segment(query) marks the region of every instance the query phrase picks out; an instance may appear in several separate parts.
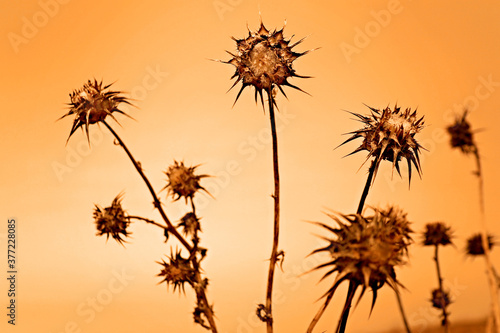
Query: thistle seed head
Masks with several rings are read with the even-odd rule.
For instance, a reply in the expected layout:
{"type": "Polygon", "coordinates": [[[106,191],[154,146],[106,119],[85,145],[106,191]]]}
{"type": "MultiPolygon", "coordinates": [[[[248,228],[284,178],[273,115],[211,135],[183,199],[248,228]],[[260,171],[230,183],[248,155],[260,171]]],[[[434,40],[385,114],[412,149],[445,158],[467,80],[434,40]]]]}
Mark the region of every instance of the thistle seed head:
{"type": "Polygon", "coordinates": [[[338,229],[322,223],[317,223],[334,234],[330,237],[323,237],[330,244],[325,247],[317,249],[312,253],[326,252],[331,256],[332,260],[320,265],[314,269],[326,268],[330,270],[324,274],[323,279],[334,273],[338,273],[332,286],[325,296],[334,293],[340,283],[346,280],[353,282],[362,288],[361,298],[367,288],[371,288],[373,292],[372,309],[374,305],[378,290],[386,283],[392,288],[396,290],[398,282],[394,268],[405,264],[408,248],[412,241],[410,223],[406,218],[406,214],[396,207],[390,207],[386,209],[373,209],[373,216],[362,216],[361,214],[337,215],[327,214],[337,223],[338,229]]]}
{"type": "Polygon", "coordinates": [[[174,293],[177,288],[183,292],[185,292],[184,285],[186,283],[193,285],[195,278],[195,272],[191,264],[190,260],[182,257],[179,251],[169,257],[169,264],[163,260],[158,263],[163,266],[161,272],[157,276],[163,277],[163,280],[159,283],[164,282],[168,285],[173,285],[174,289],[174,293]]]}
{"type": "Polygon", "coordinates": [[[467,154],[475,152],[477,148],[474,142],[473,135],[470,124],[466,119],[468,112],[466,109],[462,115],[456,117],[454,124],[447,127],[447,130],[451,137],[451,144],[452,148],[459,148],[463,153],[467,154]]]}
{"type": "Polygon", "coordinates": [[[439,309],[445,309],[452,303],[449,296],[449,293],[438,288],[433,290],[432,291],[432,295],[431,302],[433,307],[439,309]]]}
{"type": "Polygon", "coordinates": [[[290,46],[290,40],[285,39],[283,33],[284,28],[271,32],[265,28],[262,21],[259,30],[254,32],[250,31],[248,37],[244,39],[237,39],[233,37],[237,45],[237,54],[228,53],[234,58],[224,63],[230,64],[236,67],[236,71],[232,78],[237,78],[232,87],[242,80],[242,86],[236,98],[235,104],[245,87],[252,86],[255,88],[255,99],[257,103],[257,94],[259,94],[262,104],[264,104],[262,91],[266,92],[271,99],[274,87],[278,87],[282,93],[286,96],[281,86],[285,85],[302,91],[301,89],[289,83],[288,80],[291,77],[304,77],[296,74],[293,68],[293,62],[298,58],[308,53],[309,51],[298,53],[292,51],[292,48],[302,42],[303,39],[290,46]]]}
{"type": "Polygon", "coordinates": [[[188,198],[192,199],[198,190],[202,190],[208,193],[200,184],[200,181],[202,178],[209,177],[208,175],[195,175],[194,172],[199,165],[190,167],[186,167],[183,162],[174,161],[174,165],[171,165],[165,173],[168,178],[168,182],[164,189],[167,188],[169,193],[175,201],[180,199],[181,197],[185,197],[186,203],[188,198]]]}
{"type": "Polygon", "coordinates": [[[85,130],[89,143],[89,125],[104,121],[107,115],[117,121],[113,114],[115,112],[130,117],[118,108],[119,104],[122,103],[131,105],[127,98],[121,95],[122,92],[108,90],[111,84],[104,86],[94,78],[94,81],[89,80],[83,87],[75,90],[70,94],[69,112],[60,118],[61,119],[70,115],[76,115],[67,141],[79,127],[85,130]]]}
{"type": "Polygon", "coordinates": [[[359,114],[351,113],[355,116],[365,125],[362,129],[350,132],[353,135],[341,144],[341,146],[357,138],[363,138],[363,141],[359,147],[348,155],[351,155],[364,150],[368,151],[368,155],[367,160],[373,156],[378,159],[375,168],[375,176],[380,162],[380,161],[385,160],[392,162],[393,166],[401,176],[399,163],[403,158],[407,161],[409,177],[410,182],[412,163],[420,177],[421,171],[419,155],[422,146],[415,140],[415,135],[420,132],[424,125],[423,117],[418,118],[416,111],[412,111],[408,108],[402,112],[400,107],[395,106],[393,111],[388,107],[381,111],[377,109],[370,107],[371,113],[370,117],[359,114]]]}
{"type": "Polygon", "coordinates": [[[436,246],[441,245],[445,246],[452,243],[451,239],[452,237],[451,227],[446,226],[446,224],[442,222],[435,222],[426,224],[425,229],[423,233],[423,246],[436,246]]]}
{"type": "MultiPolygon", "coordinates": [[[[467,239],[466,252],[469,255],[474,256],[483,255],[485,254],[483,245],[482,240],[482,235],[479,233],[473,235],[467,239]]],[[[488,235],[488,249],[491,250],[495,244],[494,238],[492,235],[488,235]]]]}
{"type": "Polygon", "coordinates": [[[131,234],[127,230],[130,223],[130,220],[126,213],[123,209],[121,205],[122,194],[120,194],[112,200],[112,205],[103,209],[96,204],[93,215],[98,232],[97,233],[98,236],[106,235],[108,240],[110,235],[119,243],[123,245],[124,239],[121,237],[127,237],[131,234]]]}

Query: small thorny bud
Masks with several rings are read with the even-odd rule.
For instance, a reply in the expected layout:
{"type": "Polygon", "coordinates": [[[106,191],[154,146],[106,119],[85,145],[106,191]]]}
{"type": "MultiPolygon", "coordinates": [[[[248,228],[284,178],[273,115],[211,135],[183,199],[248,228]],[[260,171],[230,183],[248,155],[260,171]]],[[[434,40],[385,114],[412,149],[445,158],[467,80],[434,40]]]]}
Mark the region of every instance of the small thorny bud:
{"type": "Polygon", "coordinates": [[[256,314],[259,319],[263,322],[270,322],[272,321],[272,317],[271,316],[268,312],[264,304],[258,304],[256,311],[256,314]]]}
{"type": "Polygon", "coordinates": [[[451,301],[448,292],[442,291],[441,289],[437,288],[433,290],[432,291],[432,297],[431,301],[434,308],[441,309],[446,309],[447,306],[451,304],[451,301]]]}
{"type": "Polygon", "coordinates": [[[93,216],[98,231],[97,234],[99,236],[106,235],[108,240],[110,235],[118,242],[123,245],[124,240],[122,236],[126,237],[131,234],[126,230],[130,223],[130,220],[126,213],[121,206],[121,198],[122,194],[120,194],[112,200],[112,205],[103,209],[95,204],[93,216]]]}
{"type": "Polygon", "coordinates": [[[183,162],[174,161],[174,165],[171,165],[166,172],[165,172],[168,178],[168,182],[164,189],[167,188],[169,193],[174,200],[178,200],[182,197],[184,197],[187,203],[188,198],[192,199],[198,190],[202,190],[208,193],[200,184],[200,181],[202,178],[209,177],[208,175],[195,175],[194,172],[198,166],[186,167],[183,162]]]}
{"type": "MultiPolygon", "coordinates": [[[[474,234],[474,235],[467,239],[466,253],[469,255],[474,256],[484,255],[485,253],[482,241],[482,235],[480,234],[474,234]]],[[[490,249],[490,251],[495,244],[493,235],[488,235],[487,239],[488,243],[488,249],[490,249]]]]}
{"type": "Polygon", "coordinates": [[[179,224],[178,223],[178,227],[182,227],[185,235],[193,236],[199,231],[201,231],[199,220],[194,213],[190,212],[189,212],[182,217],[179,224]]]}
{"type": "MultiPolygon", "coordinates": [[[[209,330],[210,326],[206,324],[205,320],[203,316],[207,317],[207,312],[209,312],[213,314],[213,307],[211,306],[207,308],[207,306],[205,305],[200,293],[198,291],[197,294],[197,301],[196,306],[193,312],[193,316],[194,322],[205,328],[209,330]]],[[[206,288],[206,284],[208,284],[208,280],[206,278],[204,282],[205,284],[204,288],[206,288]]]]}
{"type": "Polygon", "coordinates": [[[157,262],[163,266],[161,272],[157,276],[163,277],[163,280],[159,283],[166,282],[167,286],[171,284],[174,286],[174,292],[178,288],[184,292],[185,292],[184,285],[186,282],[191,285],[193,285],[195,278],[195,272],[189,260],[182,257],[179,251],[174,255],[176,256],[171,255],[169,259],[169,263],[167,263],[163,260],[161,262],[157,262]]]}
{"type": "Polygon", "coordinates": [[[470,128],[470,124],[466,118],[469,111],[465,110],[462,116],[457,116],[454,124],[447,127],[447,131],[451,136],[451,144],[452,148],[460,148],[463,153],[467,154],[471,153],[476,152],[477,148],[474,142],[473,133],[470,128]]]}
{"type": "Polygon", "coordinates": [[[89,80],[82,88],[73,91],[70,95],[69,112],[59,119],[75,114],[74,122],[68,140],[79,127],[84,128],[89,141],[89,125],[104,121],[108,115],[116,121],[112,113],[116,112],[124,115],[130,117],[118,108],[119,104],[122,103],[131,105],[127,98],[122,96],[120,91],[116,91],[106,90],[112,85],[110,84],[103,87],[102,82],[94,81],[89,80]]]}
{"type": "Polygon", "coordinates": [[[442,222],[435,222],[426,224],[425,229],[423,233],[423,246],[430,246],[434,245],[436,246],[441,245],[445,246],[449,244],[452,244],[451,239],[452,237],[451,228],[447,226],[442,222]]]}

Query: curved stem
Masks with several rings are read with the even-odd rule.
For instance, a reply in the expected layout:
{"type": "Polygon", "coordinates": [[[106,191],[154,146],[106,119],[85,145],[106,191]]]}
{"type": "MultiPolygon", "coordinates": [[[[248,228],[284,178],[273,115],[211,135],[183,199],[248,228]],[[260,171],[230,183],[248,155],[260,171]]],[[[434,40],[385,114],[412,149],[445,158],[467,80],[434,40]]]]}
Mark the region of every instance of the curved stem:
{"type": "Polygon", "coordinates": [[[369,174],[363,191],[357,211],[357,214],[362,214],[363,209],[364,205],[366,199],[373,180],[374,175],[376,167],[378,161],[378,157],[373,160],[369,169],[369,174]]]}
{"type": "MultiPolygon", "coordinates": [[[[192,254],[194,249],[179,233],[168,218],[162,206],[160,201],[149,180],[144,173],[139,162],[137,162],[125,144],[111,126],[110,126],[104,121],[102,121],[104,124],[117,140],[128,156],[149,190],[153,198],[154,207],[158,210],[162,218],[165,222],[167,226],[163,226],[153,221],[135,216],[130,218],[140,219],[150,223],[152,223],[167,230],[177,238],[183,246],[187,249],[190,254],[192,254]]],[[[209,329],[214,333],[217,333],[216,325],[213,317],[213,312],[209,304],[207,299],[203,282],[200,272],[200,268],[195,254],[191,260],[195,272],[195,279],[199,286],[195,288],[197,296],[202,302],[203,310],[208,320],[210,325],[209,329]]]]}
{"type": "Polygon", "coordinates": [[[443,289],[442,281],[442,277],[440,269],[438,254],[438,251],[439,245],[435,245],[435,253],[434,258],[436,265],[437,273],[438,277],[439,289],[441,293],[441,297],[440,304],[442,311],[443,315],[442,326],[444,326],[445,332],[449,331],[448,315],[446,311],[446,302],[444,298],[445,297],[445,293],[443,289]]]}
{"type": "Polygon", "coordinates": [[[479,197],[481,220],[481,237],[487,271],[488,280],[492,301],[492,309],[495,321],[496,332],[500,333],[500,306],[498,298],[499,293],[498,284],[495,275],[494,269],[491,260],[487,230],[484,199],[484,191],[483,178],[480,157],[478,146],[475,146],[474,153],[476,162],[479,187],[479,197]]]}
{"type": "Polygon", "coordinates": [[[397,288],[397,284],[396,287],[395,292],[398,303],[399,309],[404,323],[405,327],[407,333],[411,333],[410,327],[407,320],[403,305],[401,297],[398,289],[397,288]]]}
{"type": "Polygon", "coordinates": [[[330,292],[327,297],[324,303],[315,316],[311,322],[308,328],[306,333],[312,333],[313,330],[315,326],[319,321],[321,317],[326,309],[330,302],[333,297],[334,293],[332,292],[330,292]]]}
{"type": "Polygon", "coordinates": [[[280,185],[278,161],[278,149],[276,125],[275,119],[274,106],[275,102],[271,90],[267,91],[269,106],[269,111],[272,137],[273,159],[274,187],[274,192],[273,196],[274,202],[274,215],[273,238],[273,245],[270,260],[266,296],[266,313],[269,319],[266,321],[267,327],[267,333],[273,333],[272,297],[274,274],[278,257],[279,226],[280,208],[280,185]]]}
{"type": "Polygon", "coordinates": [[[346,297],[346,301],[343,309],[342,314],[337,327],[336,332],[337,333],[344,333],[345,331],[346,326],[353,298],[355,293],[358,286],[355,282],[351,281],[349,283],[348,292],[346,297]]]}

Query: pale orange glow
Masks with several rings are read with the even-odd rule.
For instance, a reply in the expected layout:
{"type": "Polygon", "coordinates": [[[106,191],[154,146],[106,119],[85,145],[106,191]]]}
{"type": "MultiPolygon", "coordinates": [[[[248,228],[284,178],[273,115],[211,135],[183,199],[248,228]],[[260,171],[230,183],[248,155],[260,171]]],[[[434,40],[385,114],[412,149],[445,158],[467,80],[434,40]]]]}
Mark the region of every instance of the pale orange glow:
{"type": "MultiPolygon", "coordinates": [[[[321,304],[318,300],[331,285],[333,276],[318,284],[322,272],[303,274],[324,261],[320,256],[307,256],[322,243],[323,230],[306,221],[330,222],[324,211],[355,212],[367,176],[366,152],[343,158],[361,144],[358,140],[334,149],[348,137],[343,135],[362,126],[345,110],[368,115],[366,104],[377,109],[395,105],[417,109],[425,118],[425,128],[416,137],[423,146],[421,180],[414,171],[410,189],[404,160],[400,178],[388,162],[382,163],[366,204],[373,206],[399,205],[407,212],[413,228],[419,234],[427,222],[443,221],[453,226],[455,247],[442,248],[442,272],[455,302],[450,306],[451,322],[487,318],[490,300],[483,260],[465,258],[465,239],[480,228],[478,190],[474,159],[451,149],[445,128],[467,106],[482,159],[485,182],[486,218],[490,232],[500,236],[500,212],[495,209],[500,195],[499,154],[500,130],[500,3],[490,0],[478,3],[463,1],[422,2],[407,0],[367,1],[239,1],[231,0],[115,2],[52,0],[3,3],[0,94],[2,150],[1,205],[1,274],[6,275],[7,218],[17,219],[18,309],[15,328],[7,323],[8,281],[3,277],[0,282],[1,332],[150,332],[193,333],[206,331],[191,321],[195,296],[188,287],[185,296],[159,283],[160,261],[179,245],[172,239],[165,245],[162,230],[135,221],[131,226],[132,237],[125,246],[98,236],[91,216],[95,204],[106,206],[123,190],[123,205],[129,213],[159,220],[148,191],[127,157],[104,126],[90,125],[90,148],[84,133],[78,130],[66,144],[73,118],[55,121],[67,112],[68,94],[90,79],[103,80],[133,99],[136,106],[123,109],[136,120],[116,115],[120,125],[110,121],[144,169],[158,193],[166,184],[165,172],[175,159],[215,177],[201,179],[201,183],[215,198],[197,193],[197,212],[202,218],[201,245],[209,250],[203,266],[209,281],[208,296],[214,307],[220,332],[237,333],[265,332],[265,325],[255,317],[256,304],[264,302],[269,255],[272,238],[273,200],[272,153],[268,114],[254,101],[253,90],[247,87],[233,107],[240,84],[227,93],[235,67],[209,59],[230,60],[236,46],[231,37],[243,38],[260,25],[259,11],[267,29],[280,29],[286,20],[284,35],[293,42],[307,36],[293,51],[321,48],[294,61],[297,74],[314,77],[288,80],[312,96],[284,86],[288,99],[279,93],[277,122],[282,199],[280,248],[286,252],[283,269],[276,272],[274,309],[276,333],[304,332],[321,304]]],[[[410,322],[416,333],[439,323],[439,312],[429,306],[430,291],[437,286],[432,249],[422,247],[420,235],[416,233],[410,251],[410,263],[397,271],[399,281],[407,288],[401,293],[410,322]]],[[[403,327],[393,290],[383,287],[370,318],[371,292],[366,294],[349,318],[347,332],[382,332],[403,327]]],[[[345,298],[347,283],[341,287],[314,332],[334,332],[345,298]]],[[[176,223],[189,209],[182,200],[173,203],[166,190],[159,193],[167,214],[176,223]]],[[[500,267],[499,249],[492,250],[493,265],[500,267]]]]}

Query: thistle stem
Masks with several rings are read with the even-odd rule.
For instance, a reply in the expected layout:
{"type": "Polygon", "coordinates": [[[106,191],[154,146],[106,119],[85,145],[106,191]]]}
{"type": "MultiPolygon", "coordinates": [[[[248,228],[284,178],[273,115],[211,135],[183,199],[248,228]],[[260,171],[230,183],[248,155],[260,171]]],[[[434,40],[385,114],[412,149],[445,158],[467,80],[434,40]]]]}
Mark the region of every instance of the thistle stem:
{"type": "Polygon", "coordinates": [[[159,227],[165,230],[169,230],[167,229],[169,228],[156,222],[152,220],[138,216],[128,216],[129,219],[135,219],[144,221],[148,223],[159,227]]]}
{"type": "Polygon", "coordinates": [[[411,333],[411,330],[406,317],[402,301],[400,294],[398,289],[396,289],[395,292],[398,303],[399,308],[405,327],[407,333],[411,333]]]}
{"type": "Polygon", "coordinates": [[[375,171],[376,166],[379,158],[378,157],[373,160],[369,169],[369,174],[363,191],[357,211],[357,214],[361,214],[363,210],[365,201],[372,183],[375,171]]]}
{"type": "Polygon", "coordinates": [[[481,234],[482,244],[484,251],[484,256],[487,270],[488,280],[492,301],[492,309],[495,321],[496,332],[500,333],[500,306],[498,298],[498,285],[493,266],[491,260],[487,230],[484,197],[484,190],[482,170],[480,156],[478,147],[474,145],[474,154],[476,162],[477,170],[476,174],[478,178],[479,188],[479,198],[481,219],[481,234]]]}
{"type": "Polygon", "coordinates": [[[312,333],[313,330],[315,326],[319,321],[321,317],[326,309],[330,302],[333,297],[334,293],[332,292],[330,292],[327,297],[323,305],[319,310],[311,322],[308,328],[306,333],[312,333]]]}
{"type": "Polygon", "coordinates": [[[347,292],[346,300],[342,313],[341,317],[338,324],[336,331],[336,333],[344,333],[345,331],[346,326],[353,298],[355,293],[358,286],[358,284],[352,281],[349,281],[348,294],[347,292]]]}
{"type": "MultiPolygon", "coordinates": [[[[153,198],[154,207],[158,210],[162,218],[166,222],[166,227],[147,219],[136,217],[149,223],[152,223],[166,230],[175,236],[183,246],[187,249],[190,254],[193,252],[193,248],[179,233],[168,218],[162,206],[160,201],[149,180],[143,171],[141,165],[135,159],[125,144],[109,124],[103,120],[104,124],[117,140],[122,148],[123,148],[148,188],[153,198]]],[[[213,312],[208,303],[204,288],[195,288],[197,296],[202,300],[204,308],[204,312],[206,315],[210,325],[209,329],[214,333],[217,333],[217,329],[213,317],[213,312]]],[[[196,273],[195,278],[198,284],[202,285],[202,280],[198,263],[195,255],[193,260],[192,258],[193,267],[196,273]]]]}
{"type": "Polygon", "coordinates": [[[271,88],[267,92],[269,104],[269,111],[272,137],[273,159],[274,187],[274,193],[272,196],[274,200],[274,213],[273,236],[273,243],[269,267],[266,296],[266,313],[268,320],[266,321],[267,329],[267,333],[273,333],[272,301],[273,283],[276,264],[278,257],[279,226],[280,208],[280,185],[278,161],[278,147],[276,125],[274,107],[275,102],[271,88]]]}
{"type": "Polygon", "coordinates": [[[443,314],[442,326],[444,326],[444,331],[447,333],[449,332],[449,328],[448,315],[446,311],[446,303],[445,298],[444,300],[445,295],[442,284],[442,277],[439,262],[438,253],[439,245],[435,245],[435,249],[434,260],[436,264],[437,273],[439,286],[439,289],[441,293],[441,297],[440,304],[443,314]]]}

